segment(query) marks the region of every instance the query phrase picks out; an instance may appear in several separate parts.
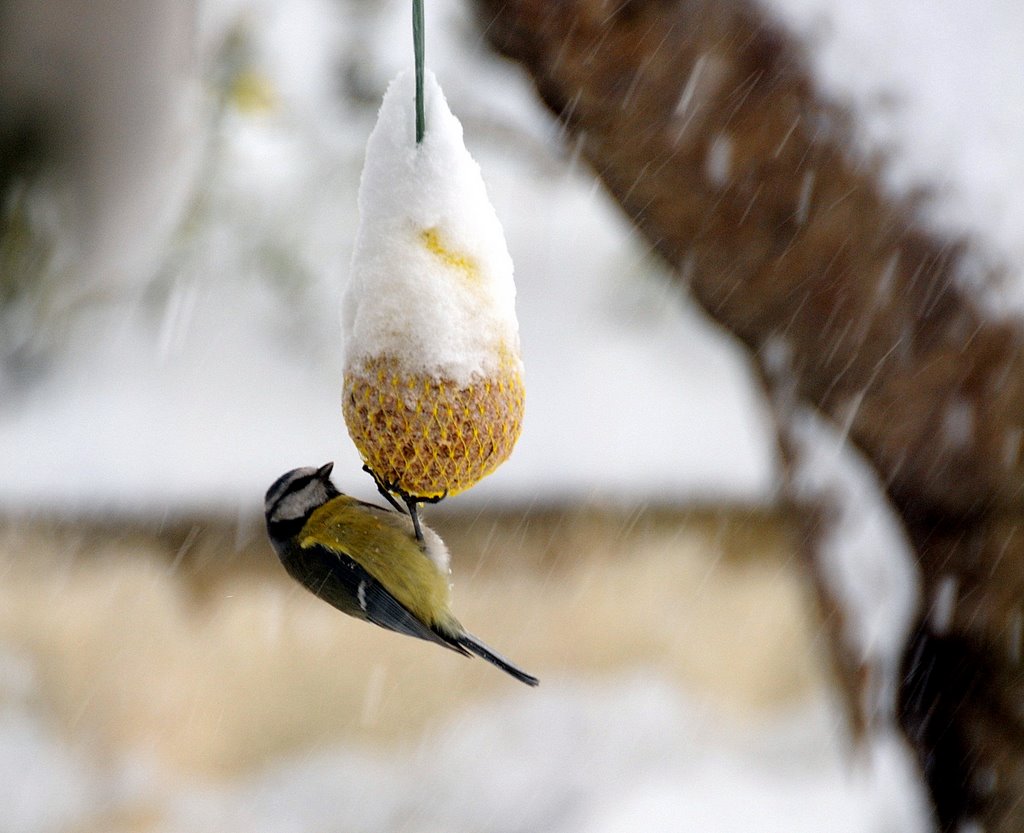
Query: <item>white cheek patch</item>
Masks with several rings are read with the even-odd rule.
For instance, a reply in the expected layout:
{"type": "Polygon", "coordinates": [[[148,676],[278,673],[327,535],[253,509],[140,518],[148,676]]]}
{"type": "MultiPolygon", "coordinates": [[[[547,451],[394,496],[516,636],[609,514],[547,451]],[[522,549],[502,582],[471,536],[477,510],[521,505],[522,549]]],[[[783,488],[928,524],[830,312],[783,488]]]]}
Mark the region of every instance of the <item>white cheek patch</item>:
{"type": "Polygon", "coordinates": [[[293,470],[280,478],[269,489],[265,497],[265,514],[271,514],[278,501],[293,488],[293,484],[298,480],[311,477],[315,474],[315,470],[307,467],[293,470]]]}
{"type": "Polygon", "coordinates": [[[267,500],[271,504],[270,515],[273,521],[286,521],[298,519],[306,516],[309,512],[326,502],[328,498],[327,491],[323,482],[319,480],[313,480],[297,491],[287,492],[275,502],[267,500]]]}

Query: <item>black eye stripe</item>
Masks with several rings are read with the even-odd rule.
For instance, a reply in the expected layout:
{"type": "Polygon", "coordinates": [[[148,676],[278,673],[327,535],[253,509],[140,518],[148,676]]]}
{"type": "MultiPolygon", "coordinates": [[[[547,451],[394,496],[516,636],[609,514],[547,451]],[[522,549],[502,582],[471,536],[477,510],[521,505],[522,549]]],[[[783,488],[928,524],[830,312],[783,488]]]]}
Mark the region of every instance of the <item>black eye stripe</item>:
{"type": "Polygon", "coordinates": [[[287,488],[284,493],[286,494],[300,491],[317,479],[315,475],[308,475],[296,478],[287,488]]]}

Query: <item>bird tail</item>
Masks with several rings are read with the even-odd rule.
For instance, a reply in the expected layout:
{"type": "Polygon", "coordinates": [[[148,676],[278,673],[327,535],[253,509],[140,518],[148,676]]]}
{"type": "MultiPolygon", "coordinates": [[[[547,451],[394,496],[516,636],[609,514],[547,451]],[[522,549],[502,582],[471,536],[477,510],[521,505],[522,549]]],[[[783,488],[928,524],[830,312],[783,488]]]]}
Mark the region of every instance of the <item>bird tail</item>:
{"type": "Polygon", "coordinates": [[[530,686],[535,686],[539,685],[539,679],[527,673],[505,658],[495,652],[471,634],[463,632],[455,640],[459,646],[496,666],[518,680],[530,686]]]}

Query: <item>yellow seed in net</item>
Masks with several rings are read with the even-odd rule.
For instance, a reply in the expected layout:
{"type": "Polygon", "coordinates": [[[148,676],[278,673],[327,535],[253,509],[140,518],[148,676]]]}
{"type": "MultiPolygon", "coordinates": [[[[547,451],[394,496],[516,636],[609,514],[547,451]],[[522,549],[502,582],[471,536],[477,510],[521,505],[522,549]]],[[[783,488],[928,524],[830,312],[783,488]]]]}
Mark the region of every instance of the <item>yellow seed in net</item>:
{"type": "Polygon", "coordinates": [[[407,374],[393,359],[373,359],[357,370],[346,372],[343,391],[343,410],[349,433],[364,461],[382,481],[413,497],[430,498],[463,492],[494,470],[509,457],[522,428],[525,393],[519,362],[510,359],[502,363],[494,378],[480,379],[462,387],[449,380],[407,374]]]}

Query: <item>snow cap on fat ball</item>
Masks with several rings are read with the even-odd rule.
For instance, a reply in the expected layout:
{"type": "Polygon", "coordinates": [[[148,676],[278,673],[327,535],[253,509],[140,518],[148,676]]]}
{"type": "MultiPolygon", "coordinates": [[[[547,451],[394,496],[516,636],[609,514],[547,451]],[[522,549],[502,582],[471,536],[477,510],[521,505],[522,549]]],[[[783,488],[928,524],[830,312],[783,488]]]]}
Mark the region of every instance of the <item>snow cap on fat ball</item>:
{"type": "Polygon", "coordinates": [[[368,143],[359,192],[360,225],[357,232],[350,279],[342,304],[345,347],[343,410],[348,430],[364,461],[380,481],[413,497],[429,499],[464,491],[495,469],[509,456],[521,430],[525,394],[514,300],[513,267],[501,227],[487,194],[479,168],[463,144],[461,123],[454,117],[432,72],[425,75],[426,132],[421,143],[415,143],[414,76],[411,71],[399,75],[388,88],[368,143]]]}

